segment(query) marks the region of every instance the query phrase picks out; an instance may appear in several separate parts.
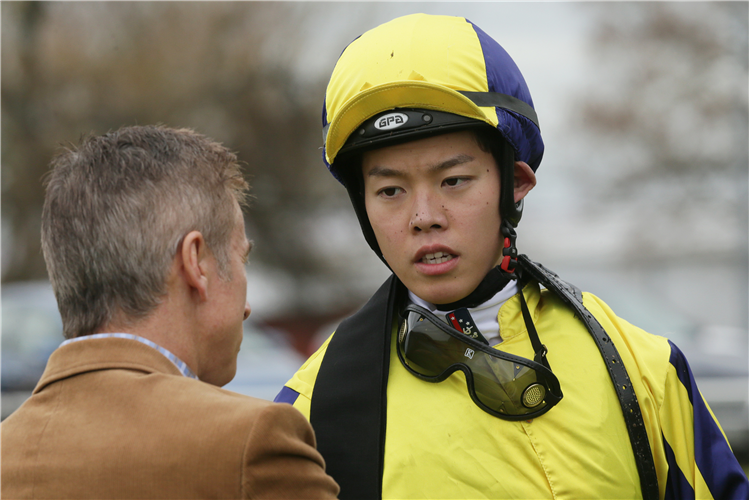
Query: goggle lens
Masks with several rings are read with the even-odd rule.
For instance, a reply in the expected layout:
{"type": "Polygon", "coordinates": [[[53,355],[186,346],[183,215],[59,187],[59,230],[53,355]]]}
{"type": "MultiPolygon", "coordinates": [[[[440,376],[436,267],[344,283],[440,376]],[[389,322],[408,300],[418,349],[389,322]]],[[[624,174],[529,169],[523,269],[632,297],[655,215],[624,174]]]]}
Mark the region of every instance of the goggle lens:
{"type": "Polygon", "coordinates": [[[546,412],[562,398],[556,378],[551,371],[539,363],[493,349],[465,336],[462,332],[457,331],[426,310],[411,304],[406,309],[398,336],[399,356],[406,368],[420,378],[432,382],[440,382],[457,370],[463,370],[472,398],[484,410],[501,418],[518,419],[535,417],[546,412]]]}

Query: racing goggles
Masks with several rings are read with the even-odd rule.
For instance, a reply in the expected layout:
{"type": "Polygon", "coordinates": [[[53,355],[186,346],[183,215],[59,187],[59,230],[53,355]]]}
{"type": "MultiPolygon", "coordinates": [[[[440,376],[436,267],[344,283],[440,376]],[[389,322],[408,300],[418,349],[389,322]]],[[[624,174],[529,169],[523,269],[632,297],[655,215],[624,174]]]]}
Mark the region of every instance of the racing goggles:
{"type": "MultiPolygon", "coordinates": [[[[541,416],[559,402],[563,396],[558,380],[551,370],[546,357],[547,348],[540,342],[531,320],[528,331],[536,353],[533,361],[494,349],[452,327],[429,311],[415,304],[409,304],[401,314],[401,324],[398,334],[398,357],[405,368],[419,379],[434,383],[441,382],[457,370],[461,370],[465,375],[468,392],[476,405],[487,413],[505,420],[527,420],[541,416]]],[[[526,325],[530,320],[530,315],[521,292],[521,301],[526,325]]]]}

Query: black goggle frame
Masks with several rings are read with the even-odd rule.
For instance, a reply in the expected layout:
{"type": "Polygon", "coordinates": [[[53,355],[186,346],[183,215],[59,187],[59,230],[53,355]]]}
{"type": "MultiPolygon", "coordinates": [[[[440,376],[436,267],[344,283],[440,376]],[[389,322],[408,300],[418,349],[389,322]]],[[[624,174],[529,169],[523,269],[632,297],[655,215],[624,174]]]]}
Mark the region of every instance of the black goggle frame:
{"type": "MultiPolygon", "coordinates": [[[[464,373],[469,394],[474,403],[485,412],[505,420],[528,420],[543,415],[561,400],[563,396],[558,380],[551,370],[545,357],[547,350],[539,341],[532,322],[528,332],[535,350],[535,361],[497,350],[458,331],[427,310],[415,304],[409,304],[402,312],[397,344],[397,353],[402,365],[415,376],[423,380],[434,383],[441,382],[458,370],[464,373]],[[435,362],[439,365],[424,367],[431,362],[435,362]]],[[[530,317],[526,314],[527,306],[521,292],[521,303],[527,324],[530,317]]]]}

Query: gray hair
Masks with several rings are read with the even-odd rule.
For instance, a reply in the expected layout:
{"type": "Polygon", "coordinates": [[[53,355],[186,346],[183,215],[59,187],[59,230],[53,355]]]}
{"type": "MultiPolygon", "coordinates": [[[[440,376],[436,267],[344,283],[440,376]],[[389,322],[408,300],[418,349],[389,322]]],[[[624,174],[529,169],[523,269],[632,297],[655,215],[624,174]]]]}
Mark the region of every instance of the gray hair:
{"type": "Polygon", "coordinates": [[[128,321],[147,316],[166,294],[166,278],[184,236],[192,230],[201,231],[208,247],[217,260],[222,279],[230,279],[228,268],[230,237],[235,224],[235,201],[245,206],[249,187],[242,175],[235,155],[221,145],[189,129],[173,129],[162,126],[133,126],[103,135],[85,137],[78,146],[61,151],[52,161],[46,184],[46,192],[42,216],[42,249],[63,322],[64,337],[69,338],[91,334],[120,314],[128,321]]]}

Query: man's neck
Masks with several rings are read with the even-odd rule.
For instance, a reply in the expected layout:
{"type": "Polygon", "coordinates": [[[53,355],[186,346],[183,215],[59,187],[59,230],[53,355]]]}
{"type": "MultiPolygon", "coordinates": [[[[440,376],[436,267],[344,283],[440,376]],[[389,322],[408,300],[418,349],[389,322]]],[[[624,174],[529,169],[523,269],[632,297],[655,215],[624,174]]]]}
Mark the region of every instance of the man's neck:
{"type": "Polygon", "coordinates": [[[122,314],[116,314],[110,322],[98,329],[95,333],[128,333],[148,340],[169,351],[185,363],[191,371],[199,376],[199,365],[197,351],[192,333],[195,324],[190,324],[189,317],[189,312],[185,311],[181,314],[174,314],[177,304],[166,296],[157,307],[145,317],[133,319],[122,314]]]}

